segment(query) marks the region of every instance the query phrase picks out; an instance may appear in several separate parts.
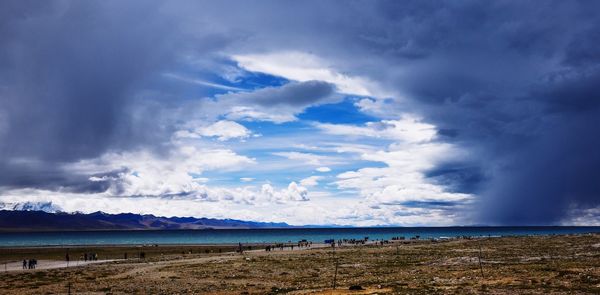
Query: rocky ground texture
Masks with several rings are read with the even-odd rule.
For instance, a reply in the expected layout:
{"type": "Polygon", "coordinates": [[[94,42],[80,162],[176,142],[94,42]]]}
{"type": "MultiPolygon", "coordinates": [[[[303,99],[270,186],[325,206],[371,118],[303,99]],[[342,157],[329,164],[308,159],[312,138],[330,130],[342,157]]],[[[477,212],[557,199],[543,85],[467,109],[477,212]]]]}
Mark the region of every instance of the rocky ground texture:
{"type": "Polygon", "coordinates": [[[588,235],[491,238],[437,242],[423,241],[383,245],[351,246],[306,250],[266,252],[261,250],[249,251],[242,255],[235,253],[190,253],[170,246],[171,251],[149,256],[146,260],[130,259],[75,267],[29,271],[11,271],[0,273],[0,289],[2,294],[66,294],[69,290],[73,294],[322,294],[576,294],[600,294],[600,235],[588,235]],[[334,280],[337,287],[333,291],[334,280]]]}

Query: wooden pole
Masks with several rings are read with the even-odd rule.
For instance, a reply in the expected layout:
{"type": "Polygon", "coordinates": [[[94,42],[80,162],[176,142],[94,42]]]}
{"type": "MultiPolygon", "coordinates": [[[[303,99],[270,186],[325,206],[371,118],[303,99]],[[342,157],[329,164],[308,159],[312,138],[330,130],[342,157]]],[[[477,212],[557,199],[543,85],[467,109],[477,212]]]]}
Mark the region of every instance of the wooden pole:
{"type": "Polygon", "coordinates": [[[481,274],[481,275],[484,279],[484,276],[482,264],[481,260],[482,252],[481,247],[481,243],[479,240],[479,254],[478,259],[479,257],[479,263],[481,274]]]}
{"type": "Polygon", "coordinates": [[[336,261],[335,266],[335,270],[333,284],[333,288],[335,291],[336,287],[337,275],[338,269],[339,259],[334,260],[336,261]]]}

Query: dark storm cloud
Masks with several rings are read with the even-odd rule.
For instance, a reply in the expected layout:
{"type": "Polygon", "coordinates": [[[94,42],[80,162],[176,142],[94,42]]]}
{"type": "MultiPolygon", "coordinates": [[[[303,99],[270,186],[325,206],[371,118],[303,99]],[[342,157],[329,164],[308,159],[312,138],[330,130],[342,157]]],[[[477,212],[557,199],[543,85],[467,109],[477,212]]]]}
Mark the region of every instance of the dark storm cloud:
{"type": "Polygon", "coordinates": [[[331,97],[335,91],[335,86],[330,83],[319,81],[307,81],[305,82],[295,82],[289,83],[281,87],[269,87],[250,92],[244,92],[229,94],[218,96],[219,100],[234,101],[240,104],[254,104],[267,107],[280,105],[295,106],[307,106],[316,103],[321,102],[326,99],[331,97]]]}
{"type": "Polygon", "coordinates": [[[480,190],[487,177],[479,166],[473,163],[470,165],[465,165],[465,163],[448,163],[439,166],[425,173],[425,177],[436,184],[444,186],[449,191],[459,193],[472,193],[480,190]]]}
{"type": "MultiPolygon", "coordinates": [[[[401,113],[416,112],[437,126],[441,140],[456,144],[471,155],[468,163],[445,164],[432,170],[428,177],[457,191],[475,193],[479,197],[472,212],[473,222],[503,224],[541,224],[556,223],[567,218],[571,208],[585,209],[600,206],[599,152],[600,100],[600,50],[597,43],[600,32],[600,1],[447,1],[348,1],[174,2],[42,2],[2,1],[0,22],[0,162],[0,184],[8,182],[7,174],[29,175],[33,179],[21,183],[54,183],[43,176],[52,163],[96,156],[108,149],[159,141],[143,131],[153,120],[137,121],[131,113],[140,109],[132,100],[152,74],[174,65],[176,52],[200,57],[211,51],[235,54],[292,51],[311,53],[327,61],[340,73],[369,78],[402,97],[376,114],[396,119],[401,113]],[[34,158],[46,163],[43,168],[26,166],[16,159],[34,158]]],[[[310,104],[328,95],[331,86],[315,83],[312,94],[278,100],[271,96],[249,98],[258,104],[310,104]]]]}
{"type": "MultiPolygon", "coordinates": [[[[135,84],[142,82],[147,73],[157,69],[167,57],[163,27],[169,24],[162,21],[153,21],[154,11],[126,3],[117,6],[115,2],[76,2],[60,5],[65,2],[51,2],[57,5],[36,13],[13,13],[6,25],[12,28],[8,36],[1,36],[6,49],[0,58],[6,66],[2,68],[2,97],[4,114],[8,125],[1,143],[2,155],[10,157],[33,156],[45,159],[69,160],[98,155],[120,138],[112,138],[123,122],[123,111],[132,96],[135,84]]],[[[7,5],[15,4],[9,1],[7,5]]]]}
{"type": "MultiPolygon", "coordinates": [[[[594,41],[600,24],[600,20],[590,12],[598,9],[598,4],[589,2],[552,2],[536,3],[496,2],[492,4],[466,3],[428,10],[412,40],[427,53],[405,65],[412,70],[409,76],[395,76],[400,89],[412,99],[411,107],[417,109],[442,130],[452,130],[451,135],[442,137],[468,150],[478,163],[478,167],[471,171],[463,171],[461,163],[454,167],[439,167],[429,175],[433,181],[445,183],[448,187],[479,194],[479,199],[473,215],[477,222],[496,224],[541,224],[558,223],[568,218],[571,208],[592,208],[600,205],[600,179],[596,176],[600,165],[600,156],[597,126],[600,122],[600,56],[594,41]],[[418,32],[444,32],[424,36],[418,32]]],[[[405,17],[397,15],[399,19],[407,21],[405,17]]],[[[397,54],[396,59],[407,57],[397,54]]]]}
{"type": "Polygon", "coordinates": [[[200,34],[188,35],[178,28],[174,18],[161,14],[161,2],[111,1],[3,1],[0,5],[0,39],[2,44],[0,54],[0,185],[43,188],[66,186],[78,191],[102,190],[98,183],[89,183],[86,176],[71,175],[59,167],[63,164],[85,158],[95,158],[110,149],[118,150],[141,146],[157,147],[170,135],[164,131],[170,126],[161,126],[157,111],[163,109],[147,101],[140,100],[140,95],[163,70],[173,67],[182,52],[202,53],[224,40],[200,34]],[[36,161],[36,165],[24,165],[21,159],[36,161]]]}
{"type": "Polygon", "coordinates": [[[54,163],[51,165],[47,162],[28,162],[12,163],[8,162],[0,164],[0,172],[2,176],[2,185],[0,188],[0,193],[4,190],[9,190],[15,188],[33,188],[54,191],[60,190],[64,192],[89,193],[97,193],[106,191],[110,186],[110,177],[114,178],[124,171],[111,171],[97,175],[84,175],[72,172],[54,163]],[[101,180],[93,181],[89,179],[94,176],[106,178],[101,180]]]}
{"type": "Polygon", "coordinates": [[[600,180],[597,172],[600,165],[600,154],[598,150],[600,143],[597,126],[600,126],[600,111],[595,110],[585,113],[556,119],[531,142],[512,154],[514,158],[505,162],[506,166],[498,168],[495,178],[486,191],[481,218],[505,224],[534,224],[557,223],[568,214],[568,210],[578,207],[583,208],[593,208],[599,205],[600,180]]]}
{"type": "Polygon", "coordinates": [[[127,106],[133,85],[141,80],[146,72],[158,66],[157,60],[162,53],[154,49],[161,37],[151,32],[161,25],[149,21],[142,24],[129,21],[131,16],[148,14],[152,12],[134,6],[124,5],[117,7],[112,3],[101,4],[96,2],[45,2],[39,7],[37,2],[4,1],[3,8],[2,50],[0,56],[0,74],[3,128],[0,143],[1,170],[0,184],[11,186],[50,188],[73,185],[79,188],[81,179],[61,170],[57,166],[62,162],[97,156],[121,139],[113,137],[122,126],[123,109],[127,106]],[[22,158],[35,162],[34,166],[17,160],[22,158]]]}

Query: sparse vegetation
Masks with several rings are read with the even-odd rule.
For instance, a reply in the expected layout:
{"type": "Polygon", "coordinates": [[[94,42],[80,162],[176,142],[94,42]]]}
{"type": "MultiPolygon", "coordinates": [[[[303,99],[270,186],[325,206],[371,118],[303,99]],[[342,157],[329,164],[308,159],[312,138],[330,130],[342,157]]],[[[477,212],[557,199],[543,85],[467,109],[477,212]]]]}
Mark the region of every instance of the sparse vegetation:
{"type": "Polygon", "coordinates": [[[143,293],[154,294],[191,293],[214,294],[426,294],[561,294],[600,294],[600,235],[579,235],[573,236],[507,237],[478,240],[459,240],[437,243],[422,241],[397,245],[344,247],[333,253],[329,249],[271,252],[260,251],[237,254],[202,253],[181,255],[182,247],[163,248],[163,255],[149,255],[147,261],[130,260],[75,268],[1,273],[0,287],[1,293],[17,294],[65,293],[69,281],[73,292],[95,292],[117,294],[143,293]],[[335,266],[335,259],[339,259],[336,291],[331,290],[335,266]],[[479,264],[479,243],[481,243],[483,278],[479,264]],[[350,286],[360,286],[362,290],[350,291],[350,286]]]}

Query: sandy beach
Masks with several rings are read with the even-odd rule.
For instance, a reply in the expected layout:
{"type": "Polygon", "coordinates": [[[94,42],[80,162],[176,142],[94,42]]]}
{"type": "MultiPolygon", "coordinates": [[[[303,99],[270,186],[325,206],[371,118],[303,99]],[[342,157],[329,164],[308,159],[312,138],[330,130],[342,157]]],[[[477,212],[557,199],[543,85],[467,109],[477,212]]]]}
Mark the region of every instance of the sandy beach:
{"type": "MultiPolygon", "coordinates": [[[[290,249],[267,252],[262,249],[254,249],[243,253],[200,251],[202,245],[181,254],[184,247],[170,246],[156,247],[160,252],[148,252],[146,259],[130,258],[126,259],[102,260],[66,267],[62,261],[41,260],[37,270],[18,270],[18,265],[10,264],[10,270],[1,273],[0,289],[7,294],[66,294],[69,290],[74,294],[313,294],[564,294],[598,294],[600,290],[600,235],[584,235],[488,238],[477,240],[423,241],[377,245],[345,245],[334,250],[330,247],[306,249],[290,249]]],[[[43,252],[49,249],[37,248],[43,252]]]]}
{"type": "Polygon", "coordinates": [[[61,268],[75,267],[98,263],[102,263],[116,261],[108,259],[107,260],[87,261],[74,261],[70,262],[53,260],[38,260],[38,264],[34,270],[27,269],[23,269],[22,262],[20,261],[12,262],[8,262],[3,265],[2,268],[5,272],[22,271],[22,272],[38,270],[43,270],[61,268]]]}

